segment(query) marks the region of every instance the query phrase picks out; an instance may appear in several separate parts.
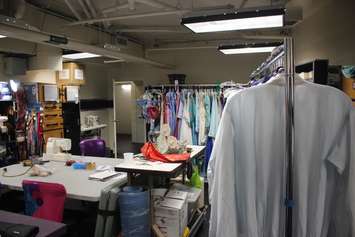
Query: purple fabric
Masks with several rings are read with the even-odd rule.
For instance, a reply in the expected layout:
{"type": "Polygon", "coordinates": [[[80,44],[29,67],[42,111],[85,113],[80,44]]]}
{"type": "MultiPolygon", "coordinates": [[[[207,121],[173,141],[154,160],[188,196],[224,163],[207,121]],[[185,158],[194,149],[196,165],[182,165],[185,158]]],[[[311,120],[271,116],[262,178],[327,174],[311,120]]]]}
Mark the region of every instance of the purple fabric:
{"type": "Polygon", "coordinates": [[[106,148],[105,141],[99,138],[94,138],[96,139],[90,139],[84,140],[80,142],[80,146],[81,154],[85,156],[106,157],[106,148]]]}

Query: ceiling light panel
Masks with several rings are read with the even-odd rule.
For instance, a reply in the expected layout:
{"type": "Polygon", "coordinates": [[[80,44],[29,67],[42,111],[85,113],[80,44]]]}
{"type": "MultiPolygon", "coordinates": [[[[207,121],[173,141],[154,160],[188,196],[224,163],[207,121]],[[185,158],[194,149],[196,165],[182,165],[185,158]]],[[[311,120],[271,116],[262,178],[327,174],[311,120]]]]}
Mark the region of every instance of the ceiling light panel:
{"type": "Polygon", "coordinates": [[[66,59],[71,59],[73,60],[78,59],[93,58],[97,57],[101,57],[101,55],[94,54],[85,52],[81,53],[75,53],[62,55],[63,58],[66,59]]]}
{"type": "Polygon", "coordinates": [[[249,47],[247,48],[226,49],[221,49],[220,51],[225,54],[227,55],[234,54],[240,54],[257,53],[264,53],[271,52],[276,48],[274,47],[260,47],[256,48],[249,47]]]}
{"type": "Polygon", "coordinates": [[[247,12],[240,12],[217,15],[203,16],[197,17],[183,18],[181,23],[191,30],[196,33],[203,33],[214,32],[231,31],[253,29],[259,29],[280,27],[284,26],[284,17],[285,9],[272,9],[268,10],[263,10],[247,12]]]}
{"type": "Polygon", "coordinates": [[[8,36],[0,35],[0,38],[6,38],[8,36]]]}
{"type": "Polygon", "coordinates": [[[281,45],[281,43],[279,42],[272,42],[270,43],[264,43],[250,44],[230,45],[226,45],[220,46],[219,45],[218,50],[227,55],[236,54],[240,54],[259,53],[267,53],[271,52],[277,47],[281,45]]]}

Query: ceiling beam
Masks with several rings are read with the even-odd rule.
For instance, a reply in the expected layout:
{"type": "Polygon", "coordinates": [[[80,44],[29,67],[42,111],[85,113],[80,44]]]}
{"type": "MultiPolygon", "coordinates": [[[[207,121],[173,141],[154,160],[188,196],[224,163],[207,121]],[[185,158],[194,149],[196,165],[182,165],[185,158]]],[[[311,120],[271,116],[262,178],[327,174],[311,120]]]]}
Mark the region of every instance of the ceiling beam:
{"type": "Polygon", "coordinates": [[[78,0],[79,3],[86,16],[88,19],[91,18],[92,18],[89,12],[89,11],[86,6],[84,2],[82,1],[84,0],[78,0]]]}
{"type": "Polygon", "coordinates": [[[211,45],[209,46],[193,46],[175,47],[170,47],[154,48],[150,48],[145,50],[149,52],[160,51],[167,51],[184,50],[193,50],[210,49],[216,49],[219,47],[216,45],[211,45]]]}
{"type": "Polygon", "coordinates": [[[96,10],[91,0],[85,0],[85,1],[87,5],[89,10],[90,10],[91,14],[95,19],[97,16],[98,15],[96,10]]]}
{"type": "Polygon", "coordinates": [[[70,2],[69,0],[64,0],[66,4],[70,10],[78,20],[82,20],[82,18],[78,12],[70,2]]]}
{"type": "Polygon", "coordinates": [[[93,24],[93,23],[109,21],[122,20],[133,19],[151,17],[159,16],[172,15],[176,15],[185,14],[189,12],[189,10],[177,10],[173,11],[166,11],[154,12],[129,15],[122,16],[106,17],[79,21],[67,24],[70,26],[80,25],[87,24],[93,24]]]}
{"type": "Polygon", "coordinates": [[[124,9],[129,8],[129,4],[127,3],[124,4],[112,7],[106,8],[101,11],[105,14],[106,14],[118,11],[124,9]]]}
{"type": "Polygon", "coordinates": [[[161,2],[157,0],[135,0],[138,2],[152,7],[159,8],[167,10],[176,10],[177,8],[169,4],[162,2],[161,2]]]}
{"type": "Polygon", "coordinates": [[[7,36],[11,38],[23,40],[30,42],[42,44],[60,48],[64,49],[73,50],[92,53],[115,59],[122,59],[128,62],[142,63],[147,64],[158,67],[165,68],[169,68],[173,70],[174,66],[169,65],[152,60],[143,57],[135,56],[130,54],[124,53],[114,50],[109,50],[105,48],[77,41],[72,39],[68,39],[68,44],[54,44],[48,43],[51,34],[45,32],[32,30],[27,28],[27,29],[22,28],[14,25],[0,22],[0,33],[7,36]]]}
{"type": "Polygon", "coordinates": [[[249,0],[242,0],[241,4],[239,6],[238,10],[241,9],[243,9],[248,1],[249,0]]]}
{"type": "Polygon", "coordinates": [[[147,27],[142,26],[138,26],[136,27],[124,27],[115,29],[116,32],[129,33],[129,32],[138,33],[183,33],[187,34],[192,32],[183,29],[179,27],[151,27],[145,26],[147,27]]]}

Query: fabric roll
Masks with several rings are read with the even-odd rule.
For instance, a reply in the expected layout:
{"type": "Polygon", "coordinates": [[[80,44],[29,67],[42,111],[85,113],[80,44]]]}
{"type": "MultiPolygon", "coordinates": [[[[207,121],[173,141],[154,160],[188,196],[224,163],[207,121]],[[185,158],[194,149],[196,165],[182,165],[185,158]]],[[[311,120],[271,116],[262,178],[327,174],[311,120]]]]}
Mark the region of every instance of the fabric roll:
{"type": "Polygon", "coordinates": [[[141,187],[127,186],[120,191],[118,202],[119,202],[120,212],[122,231],[123,237],[151,237],[150,224],[150,196],[149,191],[141,187]]]}

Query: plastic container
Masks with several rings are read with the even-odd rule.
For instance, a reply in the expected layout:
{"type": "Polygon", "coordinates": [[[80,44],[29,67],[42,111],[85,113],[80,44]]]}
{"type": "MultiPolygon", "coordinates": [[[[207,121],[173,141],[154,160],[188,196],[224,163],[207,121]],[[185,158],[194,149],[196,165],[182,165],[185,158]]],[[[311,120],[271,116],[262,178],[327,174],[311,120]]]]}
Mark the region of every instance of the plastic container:
{"type": "Polygon", "coordinates": [[[119,194],[118,202],[120,210],[121,223],[122,229],[122,235],[125,237],[151,237],[150,218],[150,192],[142,187],[127,186],[123,188],[119,194]]]}

